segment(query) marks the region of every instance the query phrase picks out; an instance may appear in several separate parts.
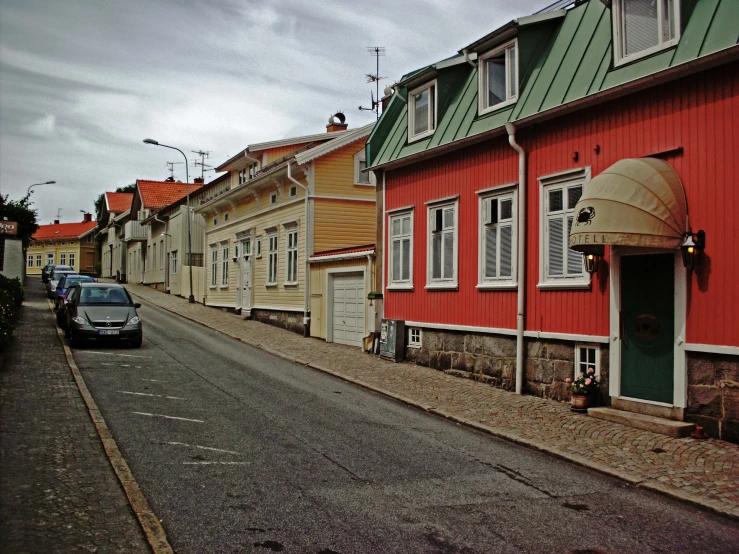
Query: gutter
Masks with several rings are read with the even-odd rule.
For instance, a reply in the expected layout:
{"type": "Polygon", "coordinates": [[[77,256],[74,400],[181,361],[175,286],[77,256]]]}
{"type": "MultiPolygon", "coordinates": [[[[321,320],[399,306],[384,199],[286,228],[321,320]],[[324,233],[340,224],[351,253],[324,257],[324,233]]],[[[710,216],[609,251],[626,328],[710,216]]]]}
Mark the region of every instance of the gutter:
{"type": "Polygon", "coordinates": [[[308,263],[319,263],[324,262],[341,260],[354,259],[361,258],[366,256],[369,257],[375,255],[375,250],[374,249],[370,250],[360,251],[350,253],[331,255],[315,257],[308,258],[308,263]]]}
{"type": "Polygon", "coordinates": [[[294,179],[291,174],[291,160],[287,161],[287,176],[288,180],[305,191],[305,225],[306,229],[305,234],[305,271],[304,302],[304,313],[303,317],[304,333],[306,337],[310,336],[310,319],[309,315],[310,305],[310,263],[308,257],[308,246],[311,235],[311,231],[309,217],[309,206],[310,192],[308,187],[294,179]]]}
{"type": "Polygon", "coordinates": [[[518,209],[517,264],[517,320],[516,343],[516,373],[515,390],[516,394],[522,395],[524,351],[524,310],[526,269],[525,240],[526,223],[525,219],[526,213],[526,154],[522,147],[517,143],[515,138],[516,128],[512,123],[506,123],[505,128],[508,134],[510,146],[519,153],[518,209]]]}

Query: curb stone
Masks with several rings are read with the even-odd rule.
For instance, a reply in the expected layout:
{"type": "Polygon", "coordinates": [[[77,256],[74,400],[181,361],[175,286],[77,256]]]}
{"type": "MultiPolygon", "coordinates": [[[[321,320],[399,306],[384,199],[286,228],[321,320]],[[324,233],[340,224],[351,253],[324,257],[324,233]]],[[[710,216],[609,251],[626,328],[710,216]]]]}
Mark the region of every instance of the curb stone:
{"type": "MultiPolygon", "coordinates": [[[[97,431],[104,449],[111,465],[128,499],[132,510],[135,514],[154,554],[174,554],[161,524],[139,487],[125,460],[121,454],[113,437],[89,390],[75,362],[70,348],[65,344],[62,330],[57,325],[56,330],[62,345],[66,359],[83,400],[87,406],[90,417],[97,431]]],[[[52,303],[47,298],[47,305],[54,316],[52,303]]]]}

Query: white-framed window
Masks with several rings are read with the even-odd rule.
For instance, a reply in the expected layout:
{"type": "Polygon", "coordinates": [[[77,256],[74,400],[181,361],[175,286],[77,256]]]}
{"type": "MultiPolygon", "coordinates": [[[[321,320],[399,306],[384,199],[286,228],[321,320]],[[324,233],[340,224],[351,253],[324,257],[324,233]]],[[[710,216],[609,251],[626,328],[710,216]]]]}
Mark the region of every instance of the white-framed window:
{"type": "Polygon", "coordinates": [[[227,214],[226,212],[224,215],[224,223],[227,222],[228,222],[229,216],[228,212],[227,214]]]}
{"type": "Polygon", "coordinates": [[[46,258],[47,264],[54,264],[55,257],[55,253],[51,252],[47,252],[46,254],[46,258]]]}
{"type": "Polygon", "coordinates": [[[268,264],[267,285],[277,285],[278,260],[278,233],[272,233],[267,236],[268,240],[268,264]]]}
{"type": "Polygon", "coordinates": [[[623,63],[638,59],[674,45],[679,41],[681,29],[680,14],[680,0],[613,0],[614,56],[616,64],[623,63]]]}
{"type": "Polygon", "coordinates": [[[258,171],[258,164],[256,161],[255,163],[251,164],[248,169],[248,178],[250,179],[254,177],[258,171]]]}
{"type": "Polygon", "coordinates": [[[436,129],[437,107],[437,81],[435,80],[410,91],[408,98],[408,138],[409,142],[423,138],[432,135],[436,129]]]}
{"type": "Polygon", "coordinates": [[[218,218],[216,215],[213,219],[213,226],[217,226],[218,222],[218,218]]]}
{"type": "Polygon", "coordinates": [[[70,252],[69,254],[68,252],[68,263],[73,269],[75,265],[75,254],[74,252],[70,252]]]}
{"type": "Polygon", "coordinates": [[[518,60],[517,41],[513,40],[481,56],[479,62],[479,111],[481,115],[515,102],[518,96],[518,60]]]}
{"type": "Polygon", "coordinates": [[[255,257],[257,258],[261,258],[262,256],[262,240],[261,236],[255,238],[255,257]]]}
{"type": "Polygon", "coordinates": [[[277,192],[272,192],[270,195],[270,204],[273,205],[277,203],[277,192]]]}
{"type": "Polygon", "coordinates": [[[229,245],[227,242],[221,244],[221,287],[228,287],[228,275],[229,253],[229,245]]]}
{"type": "Polygon", "coordinates": [[[27,268],[33,268],[34,260],[34,255],[32,254],[28,254],[27,257],[27,268]]]}
{"type": "Polygon", "coordinates": [[[36,268],[41,268],[42,266],[42,254],[38,253],[35,256],[35,262],[36,268]]]}
{"type": "Polygon", "coordinates": [[[495,193],[480,197],[479,260],[478,288],[488,288],[512,286],[516,284],[517,258],[517,195],[515,190],[509,188],[505,192],[495,193]]]}
{"type": "Polygon", "coordinates": [[[590,277],[584,270],[583,255],[569,248],[569,236],[575,215],[574,209],[583,192],[590,175],[590,168],[583,168],[557,175],[539,178],[540,184],[540,273],[539,288],[576,288],[589,287],[590,277]]]}
{"type": "Polygon", "coordinates": [[[242,238],[241,245],[242,255],[247,256],[251,256],[252,253],[251,248],[251,237],[247,237],[243,239],[242,238]]]}
{"type": "Polygon", "coordinates": [[[163,239],[161,240],[160,241],[160,269],[164,269],[164,253],[165,255],[164,243],[163,239]]]}
{"type": "Polygon", "coordinates": [[[364,149],[362,149],[354,155],[354,184],[357,185],[371,186],[373,184],[370,172],[364,171],[366,168],[366,153],[364,149]]]}
{"type": "Polygon", "coordinates": [[[593,370],[595,376],[600,376],[600,349],[598,345],[577,344],[575,348],[574,379],[576,378],[582,373],[587,374],[589,369],[593,370]]]}
{"type": "Polygon", "coordinates": [[[286,235],[286,243],[287,247],[286,252],[286,284],[297,284],[298,266],[298,229],[294,227],[287,229],[286,235]]]}
{"type": "Polygon", "coordinates": [[[210,287],[215,287],[217,284],[217,272],[218,256],[217,247],[212,246],[210,250],[210,287]]]}
{"type": "Polygon", "coordinates": [[[420,348],[422,344],[422,332],[420,328],[409,328],[408,343],[408,348],[420,348]]]}
{"type": "Polygon", "coordinates": [[[150,261],[153,270],[156,266],[157,258],[157,244],[155,241],[152,246],[152,257],[150,261]]]}
{"type": "Polygon", "coordinates": [[[171,265],[171,274],[177,274],[178,270],[178,251],[174,249],[171,253],[170,257],[171,265]]]}
{"type": "Polygon", "coordinates": [[[289,189],[289,196],[290,198],[294,198],[297,197],[297,185],[291,185],[289,189]]]}
{"type": "Polygon", "coordinates": [[[59,256],[60,264],[61,265],[66,265],[66,253],[62,252],[59,256]]]}
{"type": "Polygon", "coordinates": [[[238,184],[240,185],[245,183],[247,179],[247,172],[246,168],[238,171],[238,184]]]}
{"type": "Polygon", "coordinates": [[[456,200],[451,203],[441,204],[433,204],[428,207],[427,272],[427,288],[457,288],[457,243],[458,239],[457,224],[458,201],[456,200]]]}
{"type": "Polygon", "coordinates": [[[390,252],[388,272],[389,276],[389,289],[395,288],[400,289],[413,287],[413,233],[414,223],[413,219],[414,213],[410,211],[390,214],[388,223],[389,233],[389,241],[388,248],[390,252]]]}

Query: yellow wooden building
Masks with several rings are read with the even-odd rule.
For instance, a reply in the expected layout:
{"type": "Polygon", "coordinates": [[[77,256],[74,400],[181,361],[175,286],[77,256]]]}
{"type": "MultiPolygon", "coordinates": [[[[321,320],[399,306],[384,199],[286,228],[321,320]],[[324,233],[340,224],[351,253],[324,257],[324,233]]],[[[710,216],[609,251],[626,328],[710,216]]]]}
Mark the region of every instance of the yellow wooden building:
{"type": "Polygon", "coordinates": [[[251,145],[216,169],[231,174],[231,186],[195,209],[206,218],[204,304],[238,311],[248,317],[308,335],[359,346],[374,327],[374,319],[367,305],[367,295],[373,288],[373,264],[375,229],[375,187],[371,177],[364,170],[364,144],[374,124],[349,131],[341,121],[331,120],[325,133],[251,145]],[[357,249],[364,254],[345,257],[343,249],[357,249]]]}
{"type": "Polygon", "coordinates": [[[41,225],[33,236],[26,254],[26,275],[40,275],[44,265],[51,264],[70,265],[78,272],[93,274],[95,270],[96,256],[96,249],[94,232],[98,223],[92,220],[91,214],[85,214],[82,222],[68,223],[61,223],[56,219],[52,225],[41,225]]]}

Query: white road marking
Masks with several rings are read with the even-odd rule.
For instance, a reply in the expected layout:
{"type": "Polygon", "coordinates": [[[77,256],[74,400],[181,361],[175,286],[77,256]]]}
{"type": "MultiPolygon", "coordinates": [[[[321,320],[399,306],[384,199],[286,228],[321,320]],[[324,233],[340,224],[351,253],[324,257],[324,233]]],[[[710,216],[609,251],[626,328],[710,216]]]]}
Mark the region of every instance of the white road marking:
{"type": "Polygon", "coordinates": [[[159,417],[176,420],[188,421],[193,422],[204,423],[204,421],[202,420],[170,416],[159,414],[148,413],[138,412],[133,412],[134,414],[147,416],[152,417],[159,417]]]}
{"type": "Polygon", "coordinates": [[[196,462],[183,462],[183,465],[247,465],[251,462],[244,462],[212,461],[200,461],[196,462]]]}
{"type": "Polygon", "coordinates": [[[111,352],[91,351],[86,351],[87,354],[100,355],[117,356],[134,358],[145,359],[151,359],[151,357],[126,354],[115,353],[111,352]]]}
{"type": "Polygon", "coordinates": [[[155,382],[164,383],[168,383],[165,381],[161,381],[154,379],[141,379],[142,381],[155,382]]]}
{"type": "Polygon", "coordinates": [[[207,447],[198,445],[191,445],[186,443],[176,442],[168,442],[165,444],[177,445],[205,450],[219,452],[227,453],[236,455],[240,455],[240,453],[232,451],[221,449],[211,447],[207,447]]]}
{"type": "Polygon", "coordinates": [[[126,391],[116,391],[123,394],[137,395],[141,396],[156,397],[168,399],[172,399],[185,400],[184,398],[178,397],[161,395],[145,393],[126,391]]]}

